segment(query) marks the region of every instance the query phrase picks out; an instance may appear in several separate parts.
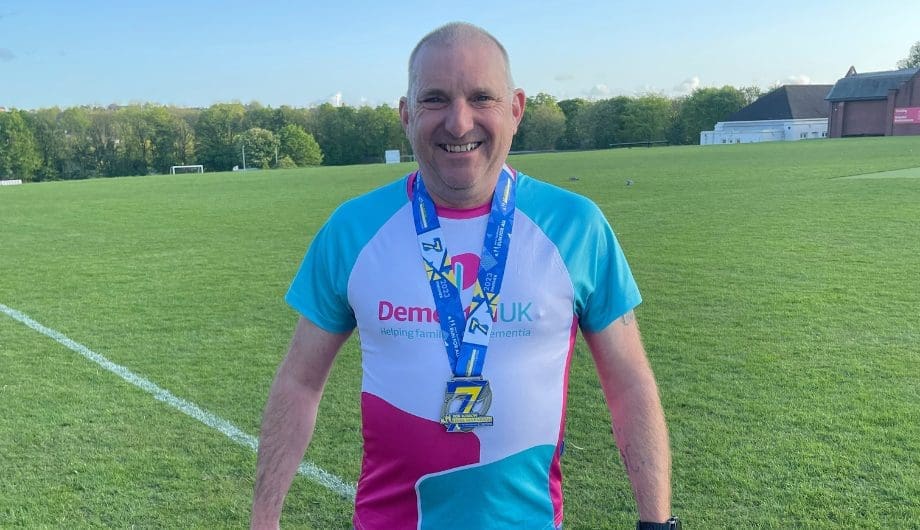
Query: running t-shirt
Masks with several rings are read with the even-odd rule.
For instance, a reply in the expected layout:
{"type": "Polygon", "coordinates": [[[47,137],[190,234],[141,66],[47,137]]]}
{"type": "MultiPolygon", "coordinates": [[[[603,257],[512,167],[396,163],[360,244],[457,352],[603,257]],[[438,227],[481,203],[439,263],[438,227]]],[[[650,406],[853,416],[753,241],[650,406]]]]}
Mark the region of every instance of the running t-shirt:
{"type": "MultiPolygon", "coordinates": [[[[358,529],[555,528],[563,522],[560,456],[564,431],[568,370],[578,328],[598,332],[642,301],[624,256],[605,217],[591,200],[516,172],[517,207],[499,305],[482,374],[491,386],[493,426],[479,427],[468,433],[448,433],[439,421],[446,383],[452,374],[417,241],[409,198],[415,173],[341,205],[314,238],[285,300],[306,318],[327,332],[340,333],[357,328],[361,344],[363,372],[361,402],[364,454],[355,502],[354,526],[358,529]]],[[[437,209],[464,307],[470,306],[490,205],[470,210],[437,209]]]]}

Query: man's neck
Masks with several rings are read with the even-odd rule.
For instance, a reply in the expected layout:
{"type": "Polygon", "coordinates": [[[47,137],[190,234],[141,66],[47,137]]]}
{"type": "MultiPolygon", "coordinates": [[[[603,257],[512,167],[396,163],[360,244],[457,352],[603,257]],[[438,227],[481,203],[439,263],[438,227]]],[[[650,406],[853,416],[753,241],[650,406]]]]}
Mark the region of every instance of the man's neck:
{"type": "Polygon", "coordinates": [[[448,199],[436,193],[429,189],[429,193],[437,208],[444,208],[452,210],[468,210],[475,209],[487,204],[491,203],[494,190],[487,193],[483,193],[475,195],[465,195],[459,194],[448,199]]]}
{"type": "Polygon", "coordinates": [[[477,208],[485,204],[491,203],[497,180],[497,176],[490,182],[464,189],[453,189],[445,186],[439,182],[433,182],[423,170],[416,175],[420,175],[425,183],[425,187],[436,206],[457,210],[464,210],[477,208]]]}

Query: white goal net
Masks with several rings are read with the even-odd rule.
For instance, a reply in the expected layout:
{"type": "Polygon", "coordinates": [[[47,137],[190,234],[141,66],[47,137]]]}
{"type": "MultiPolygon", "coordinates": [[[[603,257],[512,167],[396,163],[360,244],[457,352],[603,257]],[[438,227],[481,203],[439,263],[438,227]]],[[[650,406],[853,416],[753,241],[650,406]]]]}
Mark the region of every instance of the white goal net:
{"type": "Polygon", "coordinates": [[[203,165],[177,165],[175,166],[171,166],[170,171],[171,174],[184,173],[204,173],[203,165]]]}

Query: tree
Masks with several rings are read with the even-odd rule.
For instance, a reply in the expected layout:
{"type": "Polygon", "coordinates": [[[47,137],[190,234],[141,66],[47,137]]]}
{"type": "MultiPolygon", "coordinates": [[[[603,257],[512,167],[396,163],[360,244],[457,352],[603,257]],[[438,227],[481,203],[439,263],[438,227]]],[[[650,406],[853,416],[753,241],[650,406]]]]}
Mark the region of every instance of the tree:
{"type": "Polygon", "coordinates": [[[565,130],[563,134],[557,141],[556,149],[577,149],[582,147],[579,138],[577,131],[577,116],[589,103],[586,99],[575,99],[563,100],[557,103],[565,118],[565,130]]]}
{"type": "Polygon", "coordinates": [[[744,95],[745,99],[745,105],[749,105],[761,97],[764,93],[762,89],[755,85],[751,85],[753,86],[748,86],[739,88],[739,91],[744,95]]]}
{"type": "Polygon", "coordinates": [[[117,152],[120,141],[117,135],[116,118],[114,113],[106,110],[95,110],[89,114],[90,123],[87,131],[89,138],[91,157],[91,170],[87,176],[93,176],[100,173],[106,176],[113,176],[118,175],[118,169],[117,152]]]}
{"type": "Polygon", "coordinates": [[[584,148],[607,148],[616,143],[622,142],[622,118],[627,107],[630,103],[630,98],[622,96],[611,98],[590,103],[578,114],[576,128],[578,132],[580,145],[584,148]]]}
{"type": "Polygon", "coordinates": [[[61,165],[68,157],[66,153],[65,142],[65,132],[59,124],[60,109],[56,108],[41,109],[24,115],[29,127],[33,134],[41,160],[40,166],[36,172],[34,180],[38,181],[45,180],[55,180],[61,177],[61,165]]]}
{"type": "Polygon", "coordinates": [[[670,100],[662,95],[650,94],[636,98],[630,99],[623,110],[619,120],[620,128],[618,142],[638,142],[666,140],[668,128],[674,117],[670,100]]]}
{"type": "Polygon", "coordinates": [[[195,137],[197,141],[197,160],[209,170],[218,171],[230,170],[233,166],[241,163],[240,154],[236,140],[238,135],[244,131],[243,122],[246,110],[239,102],[230,104],[216,104],[201,112],[195,125],[195,137]]]}
{"type": "Polygon", "coordinates": [[[676,121],[675,127],[679,128],[681,133],[677,143],[688,144],[698,144],[701,131],[712,130],[716,123],[726,118],[746,105],[747,99],[743,92],[731,86],[724,86],[720,88],[701,88],[696,90],[682,102],[676,121]]]}
{"type": "Polygon", "coordinates": [[[260,128],[274,131],[278,131],[282,125],[279,120],[282,116],[269,107],[263,107],[258,101],[251,101],[245,108],[246,111],[243,123],[243,128],[247,130],[253,128],[260,128]]]}
{"type": "Polygon", "coordinates": [[[23,116],[23,111],[14,110],[7,112],[0,113],[0,178],[20,179],[24,181],[32,181],[35,172],[41,165],[41,156],[35,142],[34,136],[23,116]]]}
{"type": "Polygon", "coordinates": [[[328,165],[341,165],[354,164],[362,162],[364,147],[362,138],[363,132],[357,126],[357,113],[354,108],[346,106],[336,107],[327,102],[313,109],[312,132],[324,155],[324,163],[328,165]]]}
{"type": "Polygon", "coordinates": [[[90,130],[92,125],[90,113],[85,108],[74,107],[63,110],[58,119],[59,125],[64,135],[64,150],[62,154],[63,158],[60,162],[60,175],[62,179],[83,179],[97,174],[97,168],[90,130]]]}
{"type": "Polygon", "coordinates": [[[146,175],[151,172],[152,159],[154,152],[153,125],[147,118],[147,109],[139,106],[129,106],[116,110],[115,126],[118,142],[116,154],[116,168],[113,173],[118,176],[133,175],[146,175]]]}
{"type": "Polygon", "coordinates": [[[279,152],[282,157],[288,158],[297,166],[316,166],[321,164],[323,159],[323,155],[319,145],[311,134],[307,133],[303,128],[298,125],[291,123],[283,126],[279,133],[279,152]]]}
{"type": "Polygon", "coordinates": [[[519,150],[546,150],[554,148],[557,141],[565,131],[566,125],[566,119],[565,115],[551,95],[539,92],[536,97],[528,97],[526,102],[524,115],[512,145],[512,149],[519,150]]]}
{"type": "Polygon", "coordinates": [[[389,149],[403,149],[407,143],[402,128],[397,109],[384,104],[373,108],[369,106],[362,106],[352,113],[339,108],[337,112],[346,114],[340,117],[347,124],[347,119],[353,119],[353,130],[356,134],[351,141],[355,142],[354,148],[350,151],[351,163],[368,163],[383,162],[384,152],[389,149]]]}
{"type": "Polygon", "coordinates": [[[289,124],[293,124],[298,125],[306,131],[310,132],[309,123],[310,125],[310,109],[296,108],[285,105],[283,105],[275,110],[275,121],[279,127],[289,124]]]}
{"type": "Polygon", "coordinates": [[[360,135],[355,139],[358,143],[356,151],[357,158],[355,162],[362,163],[383,161],[384,152],[387,148],[386,116],[377,112],[374,108],[365,105],[357,109],[354,118],[356,131],[360,131],[360,135]]]}
{"type": "Polygon", "coordinates": [[[171,166],[188,164],[193,161],[194,143],[192,131],[188,124],[167,107],[153,106],[144,108],[143,119],[149,129],[152,152],[150,159],[150,170],[161,173],[166,173],[171,166]]]}
{"type": "Polygon", "coordinates": [[[916,41],[911,47],[907,58],[898,61],[897,66],[899,69],[903,69],[920,67],[920,41],[916,41]]]}
{"type": "Polygon", "coordinates": [[[684,103],[686,102],[688,96],[681,96],[670,100],[672,119],[666,131],[666,137],[669,143],[673,145],[683,144],[686,137],[686,124],[680,119],[684,103]]]}
{"type": "Polygon", "coordinates": [[[260,167],[264,169],[268,169],[274,165],[278,153],[279,145],[277,137],[270,131],[265,129],[255,127],[249,129],[237,137],[237,144],[239,147],[240,156],[242,157],[242,149],[245,149],[246,164],[249,167],[260,167]]]}
{"type": "Polygon", "coordinates": [[[278,163],[277,168],[282,169],[294,169],[298,167],[297,165],[290,156],[284,156],[279,159],[278,163]]]}
{"type": "Polygon", "coordinates": [[[388,113],[390,117],[387,122],[387,145],[388,149],[394,149],[398,148],[402,153],[412,153],[412,148],[404,129],[399,115],[398,108],[392,108],[387,105],[378,106],[378,111],[388,113]]]}

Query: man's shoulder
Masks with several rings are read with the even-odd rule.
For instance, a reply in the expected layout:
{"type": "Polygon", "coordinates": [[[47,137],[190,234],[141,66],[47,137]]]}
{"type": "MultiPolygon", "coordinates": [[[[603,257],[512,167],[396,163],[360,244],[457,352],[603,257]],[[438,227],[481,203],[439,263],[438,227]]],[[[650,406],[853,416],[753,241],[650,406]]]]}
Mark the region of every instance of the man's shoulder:
{"type": "Polygon", "coordinates": [[[518,207],[531,218],[562,217],[576,218],[591,217],[601,215],[599,208],[591,199],[578,193],[538,179],[518,171],[519,186],[518,190],[518,207]]]}
{"type": "Polygon", "coordinates": [[[360,223],[366,225],[381,225],[397,211],[408,203],[408,196],[406,190],[407,175],[399,179],[345,201],[334,210],[329,221],[332,225],[349,225],[355,223],[360,223]]]}

